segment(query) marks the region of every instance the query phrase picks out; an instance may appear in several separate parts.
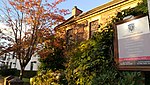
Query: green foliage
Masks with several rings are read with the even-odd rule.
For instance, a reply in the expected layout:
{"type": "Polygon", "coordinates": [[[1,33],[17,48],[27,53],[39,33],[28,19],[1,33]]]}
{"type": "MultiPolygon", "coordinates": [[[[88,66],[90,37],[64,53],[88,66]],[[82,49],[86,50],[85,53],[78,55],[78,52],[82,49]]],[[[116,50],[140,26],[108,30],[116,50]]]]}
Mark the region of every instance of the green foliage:
{"type": "Polygon", "coordinates": [[[60,69],[64,69],[66,67],[62,64],[64,64],[65,60],[62,49],[58,48],[53,48],[53,52],[51,53],[45,58],[38,60],[41,62],[40,67],[41,71],[43,68],[44,70],[49,69],[56,70],[60,69]]]}
{"type": "MultiPolygon", "coordinates": [[[[8,66],[4,65],[2,67],[1,65],[0,75],[5,76],[11,76],[9,75],[15,76],[19,76],[19,73],[21,71],[14,68],[10,68],[12,69],[8,68],[8,66]]],[[[24,71],[23,79],[24,78],[30,78],[36,75],[36,71],[24,71]]]]}
{"type": "Polygon", "coordinates": [[[123,20],[124,17],[131,15],[135,16],[142,15],[147,15],[148,13],[147,0],[143,0],[143,3],[139,3],[136,7],[132,8],[130,8],[123,10],[122,11],[117,13],[116,17],[113,17],[112,22],[113,23],[123,20]]]}
{"type": "Polygon", "coordinates": [[[33,77],[32,80],[31,85],[67,85],[67,80],[66,82],[65,75],[63,69],[65,69],[65,68],[64,64],[66,60],[65,60],[64,56],[63,49],[64,48],[53,45],[49,45],[49,47],[45,49],[52,49],[52,52],[49,53],[47,57],[43,58],[39,58],[41,59],[39,60],[41,64],[40,65],[39,70],[37,74],[37,76],[33,77]]]}
{"type": "Polygon", "coordinates": [[[80,44],[78,48],[77,48],[71,52],[69,56],[71,58],[66,71],[67,71],[67,79],[69,83],[69,85],[75,84],[86,85],[103,85],[104,83],[109,84],[113,84],[113,82],[115,82],[117,74],[117,71],[114,65],[113,58],[113,54],[112,53],[113,47],[112,43],[113,43],[112,33],[113,33],[112,29],[106,29],[102,31],[104,32],[99,32],[95,33],[95,34],[92,38],[87,41],[84,42],[80,44]]]}
{"type": "Polygon", "coordinates": [[[31,85],[67,85],[67,82],[64,76],[64,75],[63,71],[59,70],[54,71],[50,70],[43,72],[38,72],[38,75],[32,78],[30,82],[31,85]]]}
{"type": "Polygon", "coordinates": [[[144,85],[143,80],[144,80],[141,76],[141,72],[123,72],[122,71],[121,76],[118,82],[119,84],[120,85],[144,85]]]}
{"type": "Polygon", "coordinates": [[[138,13],[142,12],[141,13],[147,14],[148,12],[147,0],[143,0],[143,3],[139,3],[137,7],[135,7],[135,9],[138,13]]]}
{"type": "Polygon", "coordinates": [[[64,40],[57,37],[53,36],[51,40],[49,40],[50,42],[46,45],[45,46],[42,50],[42,52],[40,52],[44,54],[41,54],[40,55],[41,58],[39,60],[41,64],[40,65],[39,69],[42,70],[50,70],[48,69],[54,70],[65,69],[64,63],[66,62],[64,55],[64,46],[65,48],[64,44],[64,40]]]}
{"type": "Polygon", "coordinates": [[[8,75],[17,76],[15,75],[19,74],[17,70],[18,69],[10,69],[8,65],[3,65],[1,66],[0,67],[0,75],[5,76],[10,76],[8,75]]]}
{"type": "MultiPolygon", "coordinates": [[[[37,73],[37,71],[24,71],[23,79],[24,78],[29,78],[34,77],[37,73]]],[[[19,70],[18,73],[19,74],[19,70]]],[[[18,76],[19,76],[20,75],[18,75],[18,76]]]]}

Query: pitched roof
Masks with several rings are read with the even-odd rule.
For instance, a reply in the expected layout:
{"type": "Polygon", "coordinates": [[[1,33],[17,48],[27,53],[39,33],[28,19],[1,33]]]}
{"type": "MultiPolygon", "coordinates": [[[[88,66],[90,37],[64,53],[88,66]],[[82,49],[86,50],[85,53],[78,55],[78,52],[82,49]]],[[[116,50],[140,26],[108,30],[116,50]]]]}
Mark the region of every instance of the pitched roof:
{"type": "Polygon", "coordinates": [[[109,8],[122,3],[127,1],[129,0],[115,0],[111,1],[105,4],[99,6],[90,10],[86,12],[81,15],[80,14],[80,18],[83,18],[93,14],[101,11],[109,8]]]}
{"type": "Polygon", "coordinates": [[[61,26],[62,26],[74,21],[74,16],[72,16],[60,24],[55,27],[54,29],[56,32],[56,29],[60,27],[61,26]]]}
{"type": "Polygon", "coordinates": [[[114,0],[112,1],[111,1],[107,3],[92,9],[84,13],[80,14],[80,15],[75,17],[73,16],[72,16],[62,23],[57,26],[56,25],[56,29],[60,27],[61,26],[63,26],[69,23],[76,21],[76,19],[80,19],[91,15],[99,12],[114,6],[122,3],[127,1],[129,0],[114,0]]]}

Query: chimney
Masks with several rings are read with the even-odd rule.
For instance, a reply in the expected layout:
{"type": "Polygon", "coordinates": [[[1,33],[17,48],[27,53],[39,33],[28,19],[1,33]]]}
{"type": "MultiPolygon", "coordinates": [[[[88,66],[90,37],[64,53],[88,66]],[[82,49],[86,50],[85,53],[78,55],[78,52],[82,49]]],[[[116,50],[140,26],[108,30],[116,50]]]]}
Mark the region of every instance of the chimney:
{"type": "Polygon", "coordinates": [[[77,8],[77,6],[74,6],[73,10],[72,8],[72,16],[77,16],[83,12],[83,11],[77,8]]]}

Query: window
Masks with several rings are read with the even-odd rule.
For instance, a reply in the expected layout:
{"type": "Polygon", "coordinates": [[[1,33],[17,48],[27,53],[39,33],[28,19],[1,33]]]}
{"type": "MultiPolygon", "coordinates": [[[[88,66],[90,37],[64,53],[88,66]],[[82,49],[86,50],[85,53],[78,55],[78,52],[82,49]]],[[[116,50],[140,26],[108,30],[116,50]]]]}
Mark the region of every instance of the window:
{"type": "Polygon", "coordinates": [[[15,69],[16,66],[16,63],[13,63],[15,69]]]}
{"type": "Polygon", "coordinates": [[[31,62],[30,70],[32,71],[34,66],[35,63],[36,65],[36,61],[32,61],[34,62],[31,62]]]}
{"type": "Polygon", "coordinates": [[[11,69],[12,63],[11,61],[10,64],[9,68],[11,69]]]}
{"type": "Polygon", "coordinates": [[[99,27],[98,20],[96,20],[91,22],[90,23],[90,31],[89,29],[90,33],[89,31],[90,38],[94,33],[95,32],[97,31],[99,27]]]}
{"type": "Polygon", "coordinates": [[[6,65],[7,65],[7,67],[9,62],[6,62],[5,66],[6,65]]]}
{"type": "Polygon", "coordinates": [[[67,44],[68,45],[69,45],[73,44],[74,40],[74,36],[73,29],[69,29],[69,31],[68,29],[66,34],[67,42],[66,40],[67,44]]]}
{"type": "Polygon", "coordinates": [[[31,66],[30,69],[32,72],[33,68],[33,62],[31,62],[31,66]]]}
{"type": "Polygon", "coordinates": [[[3,56],[2,60],[6,60],[7,54],[5,52],[4,58],[3,56]]]}
{"type": "Polygon", "coordinates": [[[84,40],[84,26],[80,26],[77,30],[77,41],[80,42],[84,40]]]}
{"type": "Polygon", "coordinates": [[[13,52],[12,58],[13,60],[15,56],[15,52],[13,52]]]}

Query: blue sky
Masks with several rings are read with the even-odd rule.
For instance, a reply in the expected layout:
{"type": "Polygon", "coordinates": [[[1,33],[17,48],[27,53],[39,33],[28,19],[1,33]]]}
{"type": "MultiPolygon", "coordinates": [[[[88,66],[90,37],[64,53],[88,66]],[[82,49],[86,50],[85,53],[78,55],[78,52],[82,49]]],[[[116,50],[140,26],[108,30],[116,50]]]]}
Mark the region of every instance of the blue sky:
{"type": "MultiPolygon", "coordinates": [[[[66,0],[66,1],[58,5],[58,7],[62,8],[69,9],[71,13],[72,8],[75,6],[76,6],[84,12],[86,12],[96,7],[106,3],[112,0],[66,0]]],[[[71,15],[72,14],[65,16],[66,19],[70,17],[71,15]]]]}
{"type": "MultiPolygon", "coordinates": [[[[75,6],[76,6],[84,12],[86,12],[96,7],[106,3],[112,0],[66,0],[66,1],[59,4],[58,7],[59,8],[69,9],[71,13],[72,8],[75,6]]],[[[72,14],[65,16],[66,19],[70,17],[71,15],[72,14]]],[[[56,1],[54,0],[47,0],[50,2],[56,1]]],[[[1,5],[3,3],[0,3],[0,7],[1,5]]]]}

